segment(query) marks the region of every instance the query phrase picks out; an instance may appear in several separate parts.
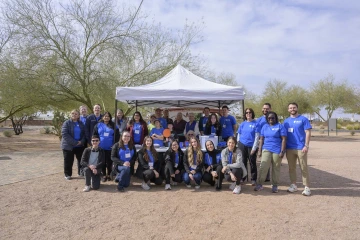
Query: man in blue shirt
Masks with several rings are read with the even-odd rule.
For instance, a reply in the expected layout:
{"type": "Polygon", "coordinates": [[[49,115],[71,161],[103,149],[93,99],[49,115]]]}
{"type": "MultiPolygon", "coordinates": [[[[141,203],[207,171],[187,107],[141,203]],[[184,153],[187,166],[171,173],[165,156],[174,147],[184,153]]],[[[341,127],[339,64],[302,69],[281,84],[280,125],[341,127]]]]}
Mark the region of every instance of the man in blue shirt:
{"type": "Polygon", "coordinates": [[[228,106],[225,105],[222,107],[223,115],[220,119],[220,123],[222,127],[222,137],[225,142],[227,142],[227,139],[231,136],[235,136],[237,123],[236,124],[236,120],[233,116],[229,115],[229,110],[228,106]]]}
{"type": "Polygon", "coordinates": [[[309,178],[307,162],[307,154],[308,152],[312,126],[307,118],[299,114],[298,113],[298,104],[294,102],[288,105],[288,111],[291,115],[284,121],[284,125],[287,131],[286,155],[288,162],[290,179],[291,183],[290,187],[288,188],[288,192],[292,193],[297,191],[296,178],[296,163],[299,158],[299,164],[301,169],[302,175],[303,184],[305,187],[304,191],[301,193],[305,196],[310,196],[311,192],[309,186],[309,178]]]}
{"type": "Polygon", "coordinates": [[[206,124],[208,120],[208,118],[210,114],[210,109],[209,107],[205,107],[203,110],[204,116],[200,118],[199,123],[199,130],[202,137],[204,134],[206,124]]]}
{"type": "Polygon", "coordinates": [[[156,118],[160,121],[161,127],[165,129],[167,128],[167,121],[166,119],[162,117],[162,110],[160,108],[156,108],[155,110],[155,114],[156,118]]]}

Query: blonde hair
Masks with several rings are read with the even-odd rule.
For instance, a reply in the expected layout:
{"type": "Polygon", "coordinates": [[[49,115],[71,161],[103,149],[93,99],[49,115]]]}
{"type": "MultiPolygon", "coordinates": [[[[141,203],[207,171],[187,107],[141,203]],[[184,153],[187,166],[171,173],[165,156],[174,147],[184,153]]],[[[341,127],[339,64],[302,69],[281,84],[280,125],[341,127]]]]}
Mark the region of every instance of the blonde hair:
{"type": "Polygon", "coordinates": [[[199,140],[195,137],[191,137],[189,140],[190,143],[188,149],[187,148],[188,161],[190,166],[194,164],[194,156],[193,151],[195,151],[197,156],[196,161],[197,164],[201,163],[203,161],[203,157],[201,149],[201,146],[199,140]],[[197,145],[196,149],[193,149],[191,142],[193,139],[197,141],[197,145]]]}

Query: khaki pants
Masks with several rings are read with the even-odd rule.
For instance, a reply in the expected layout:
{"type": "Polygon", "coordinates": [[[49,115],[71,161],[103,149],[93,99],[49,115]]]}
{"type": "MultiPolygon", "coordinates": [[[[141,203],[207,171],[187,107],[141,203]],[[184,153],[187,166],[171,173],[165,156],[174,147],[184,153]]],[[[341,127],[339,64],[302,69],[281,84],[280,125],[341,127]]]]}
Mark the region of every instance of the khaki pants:
{"type": "Polygon", "coordinates": [[[263,150],[261,160],[257,183],[263,185],[265,181],[270,165],[272,165],[272,169],[271,178],[272,185],[279,185],[280,169],[282,159],[279,156],[279,154],[273,153],[267,150],[263,150]]]}
{"type": "Polygon", "coordinates": [[[286,151],[286,155],[288,162],[290,179],[291,183],[296,183],[297,176],[296,175],[296,164],[297,160],[299,160],[299,164],[301,169],[303,185],[310,187],[309,186],[309,178],[307,162],[307,153],[303,153],[302,150],[292,149],[287,149],[286,151]]]}

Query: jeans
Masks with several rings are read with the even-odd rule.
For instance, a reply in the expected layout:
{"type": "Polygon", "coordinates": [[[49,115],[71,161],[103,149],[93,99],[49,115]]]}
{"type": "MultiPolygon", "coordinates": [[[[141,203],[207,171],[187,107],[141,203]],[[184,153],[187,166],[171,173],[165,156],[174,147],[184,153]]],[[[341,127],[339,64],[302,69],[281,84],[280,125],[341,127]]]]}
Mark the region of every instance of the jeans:
{"type": "MultiPolygon", "coordinates": [[[[251,180],[256,181],[257,177],[257,167],[256,163],[257,153],[258,150],[257,149],[253,155],[251,155],[252,147],[248,147],[243,144],[240,141],[239,144],[239,149],[241,150],[243,158],[243,162],[245,166],[245,168],[247,168],[247,164],[249,160],[251,171],[251,180]]],[[[243,180],[245,180],[244,178],[243,180]]]]}
{"type": "Polygon", "coordinates": [[[130,167],[124,166],[119,166],[117,167],[118,173],[116,177],[116,178],[119,182],[118,181],[118,186],[117,186],[119,190],[124,189],[122,188],[127,188],[130,184],[130,177],[131,179],[130,171],[130,167]]]}
{"type": "Polygon", "coordinates": [[[100,172],[99,172],[95,175],[90,168],[86,167],[83,170],[85,178],[85,185],[88,186],[92,185],[92,188],[95,190],[99,189],[100,185],[100,172]]]}
{"type": "MultiPolygon", "coordinates": [[[[202,173],[200,172],[196,172],[198,173],[193,174],[193,178],[194,178],[196,184],[199,185],[201,184],[202,177],[202,173]]],[[[191,180],[189,176],[189,173],[185,172],[183,175],[183,181],[184,181],[186,185],[190,185],[190,182],[191,180]]]]}
{"type": "Polygon", "coordinates": [[[78,171],[78,175],[80,175],[80,171],[81,167],[80,163],[83,151],[84,151],[84,147],[76,147],[78,148],[73,148],[73,150],[64,150],[63,148],[64,166],[64,175],[67,176],[72,176],[72,169],[74,160],[74,156],[76,157],[77,161],[78,171]]]}

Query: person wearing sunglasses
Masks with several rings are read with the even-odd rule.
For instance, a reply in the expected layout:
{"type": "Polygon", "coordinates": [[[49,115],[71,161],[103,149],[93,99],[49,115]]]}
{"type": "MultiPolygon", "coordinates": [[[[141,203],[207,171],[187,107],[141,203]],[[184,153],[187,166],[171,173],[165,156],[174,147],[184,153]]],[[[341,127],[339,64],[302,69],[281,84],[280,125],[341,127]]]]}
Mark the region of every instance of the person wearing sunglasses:
{"type": "Polygon", "coordinates": [[[116,174],[115,180],[118,184],[117,188],[119,192],[124,192],[126,188],[130,185],[130,181],[136,157],[137,157],[136,150],[129,131],[123,131],[121,136],[119,142],[115,143],[112,149],[111,155],[111,159],[113,162],[113,170],[116,174]]]}
{"type": "Polygon", "coordinates": [[[272,185],[272,192],[277,194],[278,189],[281,161],[284,156],[286,147],[286,140],[287,134],[286,130],[284,126],[278,122],[278,117],[276,113],[269,111],[266,116],[267,123],[262,127],[260,135],[259,148],[258,155],[261,159],[260,167],[257,180],[257,184],[254,190],[259,191],[263,189],[263,185],[265,181],[266,176],[271,164],[272,167],[271,179],[272,185]]]}
{"type": "Polygon", "coordinates": [[[81,162],[82,163],[80,163],[83,168],[83,170],[85,178],[85,188],[82,190],[85,192],[89,192],[91,188],[95,190],[99,189],[100,187],[100,179],[102,166],[105,165],[105,154],[104,150],[100,147],[99,146],[100,141],[100,137],[96,135],[93,135],[91,140],[92,146],[85,149],[82,155],[81,162]]]}
{"type": "Polygon", "coordinates": [[[260,131],[260,125],[254,120],[255,116],[254,110],[251,108],[245,108],[245,114],[243,118],[245,121],[240,124],[237,132],[239,141],[238,146],[242,153],[244,165],[247,166],[248,161],[250,162],[251,174],[251,182],[252,186],[256,186],[257,172],[257,167],[256,162],[258,145],[259,141],[260,131]]]}

